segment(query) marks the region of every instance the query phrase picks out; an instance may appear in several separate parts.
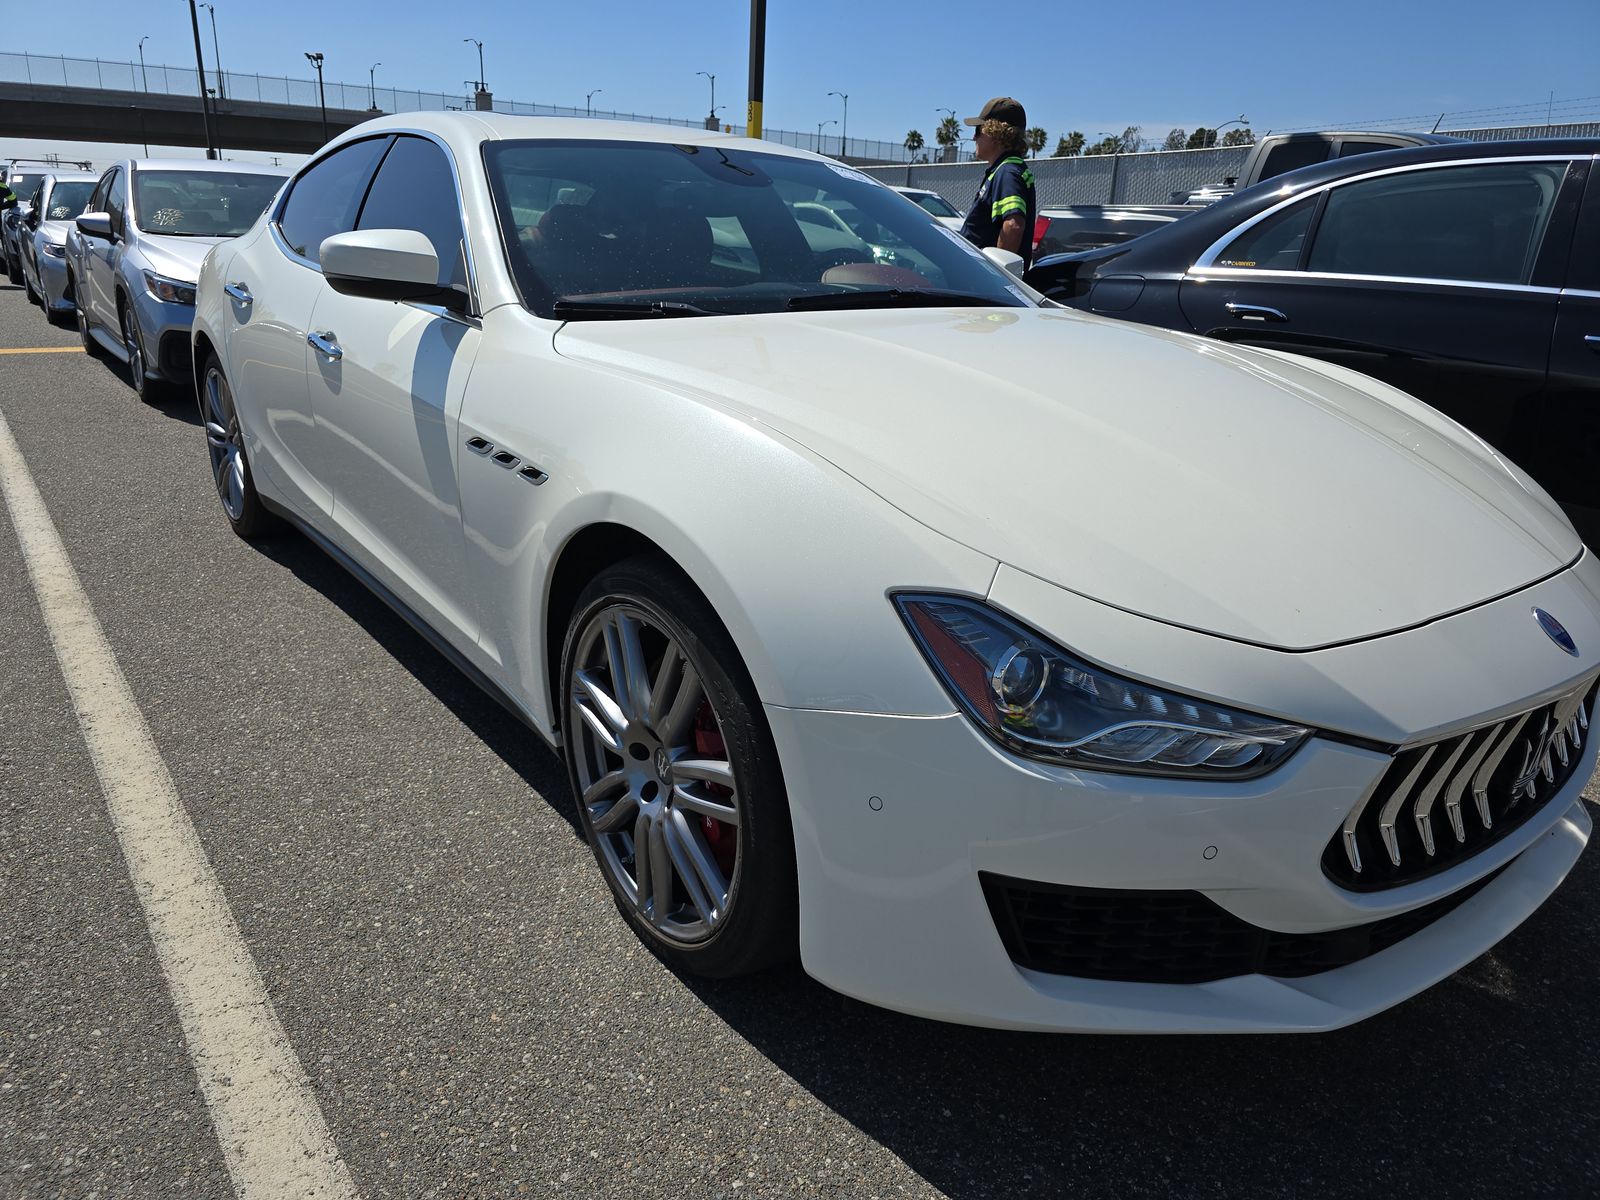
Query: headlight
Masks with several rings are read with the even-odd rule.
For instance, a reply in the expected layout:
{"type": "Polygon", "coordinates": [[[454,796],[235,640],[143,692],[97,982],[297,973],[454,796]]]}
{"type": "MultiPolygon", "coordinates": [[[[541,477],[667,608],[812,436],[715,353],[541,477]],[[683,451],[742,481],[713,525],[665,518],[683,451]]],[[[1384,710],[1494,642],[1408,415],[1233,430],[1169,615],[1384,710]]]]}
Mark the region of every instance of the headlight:
{"type": "Polygon", "coordinates": [[[64,258],[66,253],[64,245],[50,242],[41,242],[40,247],[41,251],[47,256],[55,258],[64,258]]]}
{"type": "Polygon", "coordinates": [[[194,305],[196,296],[194,284],[166,278],[147,270],[143,274],[149,293],[164,302],[194,305]]]}
{"type": "Polygon", "coordinates": [[[1312,733],[1309,729],[1219,706],[1117,676],[1080,659],[982,602],[948,596],[898,595],[893,600],[938,677],[969,718],[1004,747],[1028,758],[1107,771],[1231,780],[1263,774],[1284,761],[1312,733]]]}

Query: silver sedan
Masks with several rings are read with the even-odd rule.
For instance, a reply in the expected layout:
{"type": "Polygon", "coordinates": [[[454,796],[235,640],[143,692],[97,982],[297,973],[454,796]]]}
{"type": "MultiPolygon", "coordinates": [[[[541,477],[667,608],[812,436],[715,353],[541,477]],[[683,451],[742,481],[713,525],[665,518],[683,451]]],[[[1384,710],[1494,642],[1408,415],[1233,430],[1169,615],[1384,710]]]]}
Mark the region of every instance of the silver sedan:
{"type": "Polygon", "coordinates": [[[38,202],[22,221],[19,241],[23,283],[30,301],[40,304],[51,319],[73,311],[74,305],[68,284],[66,241],[74,219],[86,206],[95,187],[96,175],[85,172],[62,172],[45,176],[37,194],[38,202]]]}

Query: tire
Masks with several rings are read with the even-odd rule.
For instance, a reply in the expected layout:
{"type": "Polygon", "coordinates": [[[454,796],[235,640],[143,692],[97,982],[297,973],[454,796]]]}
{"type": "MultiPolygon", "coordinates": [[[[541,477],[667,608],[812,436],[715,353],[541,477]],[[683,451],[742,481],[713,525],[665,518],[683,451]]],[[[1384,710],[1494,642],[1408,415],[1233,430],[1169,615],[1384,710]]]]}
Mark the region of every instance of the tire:
{"type": "Polygon", "coordinates": [[[104,358],[104,352],[100,344],[90,330],[88,312],[84,297],[80,295],[75,275],[69,274],[69,286],[74,302],[74,314],[85,355],[90,358],[104,358]]]}
{"type": "Polygon", "coordinates": [[[168,398],[170,390],[165,384],[150,377],[147,370],[147,361],[137,320],[130,305],[119,297],[118,311],[119,317],[119,328],[128,356],[128,367],[133,388],[143,403],[153,405],[160,403],[168,398]]]}
{"type": "Polygon", "coordinates": [[[6,264],[7,277],[13,285],[23,285],[24,279],[21,269],[19,255],[9,255],[6,264]]]}
{"type": "Polygon", "coordinates": [[[668,560],[651,554],[605,568],[581,593],[566,635],[561,662],[564,755],[584,832],[620,912],[641,939],[669,964],[695,975],[724,978],[751,973],[795,957],[799,940],[792,823],[777,754],[757,696],[731,638],[699,591],[668,560]],[[620,685],[612,659],[635,662],[634,687],[624,666],[620,685]],[[633,844],[638,835],[654,850],[641,858],[633,844]]]}
{"type": "Polygon", "coordinates": [[[43,309],[47,307],[46,302],[42,294],[34,290],[32,283],[25,270],[22,271],[22,282],[28,302],[43,309]]]}
{"type": "Polygon", "coordinates": [[[229,384],[215,354],[209,355],[203,368],[199,392],[200,414],[204,428],[212,474],[224,512],[236,535],[248,541],[267,537],[279,527],[279,521],[265,507],[255,489],[229,384]]]}

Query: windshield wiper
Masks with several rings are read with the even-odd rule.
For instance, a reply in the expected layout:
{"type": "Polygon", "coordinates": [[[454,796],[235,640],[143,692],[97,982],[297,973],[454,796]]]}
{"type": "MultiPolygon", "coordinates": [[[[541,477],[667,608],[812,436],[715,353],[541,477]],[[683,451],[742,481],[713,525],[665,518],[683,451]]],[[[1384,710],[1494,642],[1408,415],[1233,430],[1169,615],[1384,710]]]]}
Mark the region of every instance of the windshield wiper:
{"type": "Polygon", "coordinates": [[[927,289],[896,289],[809,294],[792,297],[785,306],[792,311],[813,311],[881,307],[1010,307],[1007,301],[991,296],[927,289]]]}
{"type": "Polygon", "coordinates": [[[558,299],[553,306],[554,315],[560,319],[631,319],[645,317],[687,317],[717,315],[710,311],[688,302],[655,300],[645,301],[614,300],[584,300],[558,299]]]}

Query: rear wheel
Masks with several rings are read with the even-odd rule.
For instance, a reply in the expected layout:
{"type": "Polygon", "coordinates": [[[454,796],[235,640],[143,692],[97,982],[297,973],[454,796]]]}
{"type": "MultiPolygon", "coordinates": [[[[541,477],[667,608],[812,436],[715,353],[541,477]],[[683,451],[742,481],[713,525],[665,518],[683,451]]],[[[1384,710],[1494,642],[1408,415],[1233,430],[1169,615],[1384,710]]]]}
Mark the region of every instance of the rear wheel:
{"type": "Polygon", "coordinates": [[[200,393],[201,418],[204,424],[208,454],[215,485],[224,511],[235,533],[246,540],[252,540],[271,532],[278,522],[264,507],[254,485],[230,388],[217,358],[212,354],[204,365],[200,393]]]}
{"type": "Polygon", "coordinates": [[[736,647],[704,597],[665,559],[647,555],[609,567],[584,590],[568,629],[562,661],[564,748],[585,833],[619,909],[641,938],[666,959],[694,974],[721,977],[745,974],[794,956],[798,940],[794,851],[787,799],[770,731],[736,647]]]}

